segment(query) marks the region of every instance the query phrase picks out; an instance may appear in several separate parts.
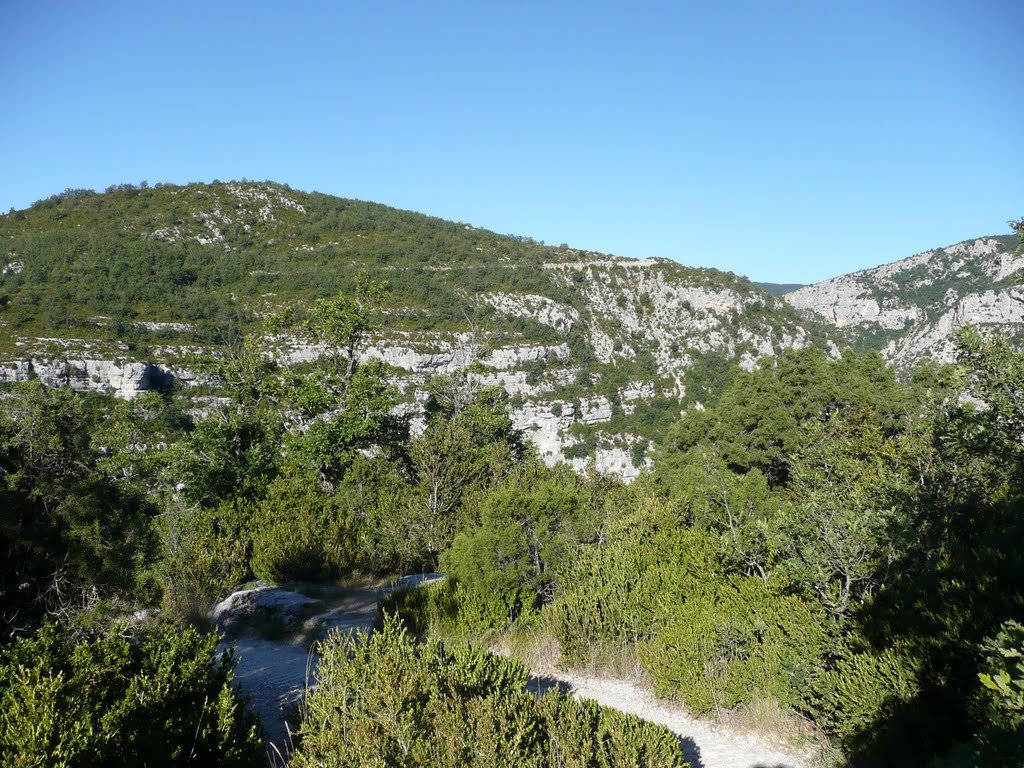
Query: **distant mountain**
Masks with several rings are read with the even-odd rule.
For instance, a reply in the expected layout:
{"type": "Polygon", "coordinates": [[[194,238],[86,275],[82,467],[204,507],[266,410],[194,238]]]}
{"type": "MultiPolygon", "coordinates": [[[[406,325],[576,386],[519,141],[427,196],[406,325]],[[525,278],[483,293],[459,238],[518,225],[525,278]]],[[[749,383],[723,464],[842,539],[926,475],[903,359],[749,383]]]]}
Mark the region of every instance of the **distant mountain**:
{"type": "MultiPolygon", "coordinates": [[[[371,203],[297,191],[278,184],[243,182],[146,187],[120,186],[101,193],[72,189],[0,219],[0,378],[11,382],[31,375],[85,389],[113,388],[123,396],[172,380],[187,390],[199,381],[189,368],[190,353],[217,350],[240,334],[259,331],[262,316],[341,292],[351,292],[360,273],[388,280],[393,290],[368,353],[390,363],[395,379],[414,408],[431,374],[469,369],[477,382],[502,386],[511,395],[514,417],[549,462],[563,458],[581,466],[594,457],[601,468],[629,476],[643,464],[650,437],[677,416],[681,397],[690,402],[709,397],[734,362],[749,368],[757,358],[792,347],[840,339],[824,322],[804,317],[783,300],[731,273],[687,267],[666,259],[639,261],[540,243],[371,203]]],[[[294,350],[297,361],[317,350],[294,350]]]]}
{"type": "Polygon", "coordinates": [[[804,284],[788,283],[754,282],[757,287],[773,295],[780,296],[798,289],[804,287],[804,284]]]}
{"type": "Polygon", "coordinates": [[[1024,257],[1014,236],[989,236],[917,254],[904,260],[834,278],[785,294],[785,300],[811,317],[826,321],[844,333],[853,346],[876,348],[897,365],[905,368],[922,357],[951,362],[954,353],[951,333],[963,323],[1008,333],[1024,342],[1024,257]]]}

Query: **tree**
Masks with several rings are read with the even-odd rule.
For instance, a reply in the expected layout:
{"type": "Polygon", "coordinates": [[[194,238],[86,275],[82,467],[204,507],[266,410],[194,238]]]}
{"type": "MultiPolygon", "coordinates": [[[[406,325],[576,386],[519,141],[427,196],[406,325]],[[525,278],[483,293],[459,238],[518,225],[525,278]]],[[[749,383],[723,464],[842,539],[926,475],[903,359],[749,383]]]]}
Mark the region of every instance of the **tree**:
{"type": "Polygon", "coordinates": [[[999,448],[1019,462],[1024,458],[1024,353],[1015,350],[1009,338],[1002,334],[985,340],[975,328],[965,326],[957,331],[955,339],[958,359],[968,370],[968,389],[986,405],[985,418],[990,426],[990,438],[997,442],[999,448]]]}
{"type": "Polygon", "coordinates": [[[577,528],[585,519],[586,498],[580,477],[568,474],[570,470],[550,471],[539,465],[527,465],[480,499],[479,523],[460,532],[440,559],[446,574],[470,590],[476,599],[484,603],[507,600],[513,613],[507,619],[515,619],[514,611],[524,608],[528,610],[536,603],[549,602],[555,591],[560,571],[571,545],[593,532],[577,528]]]}
{"type": "Polygon", "coordinates": [[[143,568],[153,560],[156,544],[151,523],[153,509],[132,487],[114,481],[97,469],[98,448],[92,444],[92,434],[103,417],[97,405],[108,401],[102,396],[86,397],[61,388],[48,389],[36,381],[14,387],[10,394],[0,399],[0,606],[0,623],[6,640],[12,634],[31,629],[44,613],[66,618],[101,597],[132,596],[143,568]]]}
{"type": "Polygon", "coordinates": [[[292,310],[271,321],[271,331],[290,330],[297,333],[299,338],[319,352],[313,381],[308,384],[310,377],[292,381],[293,402],[309,416],[330,408],[330,400],[344,399],[347,388],[355,376],[368,334],[375,328],[373,317],[391,290],[386,282],[371,280],[364,271],[357,277],[354,295],[317,300],[307,318],[299,322],[292,310]]]}
{"type": "Polygon", "coordinates": [[[767,582],[769,570],[774,560],[773,546],[770,540],[770,528],[777,517],[780,501],[771,491],[766,477],[756,468],[742,475],[731,471],[714,451],[702,446],[691,452],[688,459],[671,478],[673,498],[692,524],[714,534],[717,538],[720,555],[730,570],[756,576],[767,582]]]}
{"type": "Polygon", "coordinates": [[[449,544],[457,529],[473,521],[465,519],[464,502],[471,493],[484,491],[502,481],[523,458],[525,451],[522,435],[514,429],[507,412],[507,395],[497,388],[475,388],[463,374],[448,377],[436,376],[429,382],[426,408],[427,426],[423,433],[411,442],[410,456],[415,484],[406,517],[409,537],[419,543],[428,554],[428,561],[436,564],[436,557],[449,544]]]}
{"type": "Polygon", "coordinates": [[[810,590],[835,617],[841,619],[887,583],[895,566],[912,552],[920,534],[915,498],[915,452],[927,447],[904,437],[887,438],[870,410],[847,415],[835,415],[826,425],[814,425],[805,432],[805,448],[796,456],[792,482],[793,499],[774,522],[773,532],[789,581],[810,590]]]}
{"type": "Polygon", "coordinates": [[[858,354],[848,350],[839,360],[829,360],[824,352],[815,348],[786,351],[778,357],[761,359],[756,370],[741,373],[724,392],[718,403],[704,411],[689,410],[668,433],[656,457],[656,475],[669,487],[687,452],[699,444],[710,446],[733,472],[743,473],[756,469],[763,473],[773,488],[785,487],[790,479],[790,458],[800,446],[805,426],[813,422],[824,422],[835,413],[865,408],[872,409],[885,429],[894,429],[907,412],[914,410],[913,394],[898,384],[895,374],[878,353],[858,354]]]}
{"type": "Polygon", "coordinates": [[[397,391],[387,383],[385,366],[378,359],[359,364],[367,336],[374,326],[372,316],[388,293],[387,283],[371,281],[364,273],[358,280],[355,296],[318,300],[308,318],[299,323],[293,314],[274,320],[274,328],[292,328],[302,340],[322,353],[311,362],[311,370],[289,370],[285,387],[288,404],[293,407],[299,420],[288,449],[290,473],[304,466],[314,471],[325,492],[337,487],[359,452],[375,447],[393,451],[408,437],[408,420],[395,411],[400,401],[397,391]]]}

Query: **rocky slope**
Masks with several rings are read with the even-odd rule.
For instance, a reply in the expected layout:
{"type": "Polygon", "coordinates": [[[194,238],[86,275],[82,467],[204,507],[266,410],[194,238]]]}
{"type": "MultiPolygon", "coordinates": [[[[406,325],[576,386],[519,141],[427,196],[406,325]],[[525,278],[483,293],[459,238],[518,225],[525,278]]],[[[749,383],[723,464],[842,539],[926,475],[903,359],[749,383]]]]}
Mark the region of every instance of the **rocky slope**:
{"type": "MultiPolygon", "coordinates": [[[[202,382],[193,372],[193,355],[214,354],[243,334],[261,334],[261,318],[290,307],[308,306],[317,298],[352,291],[360,273],[388,281],[393,291],[363,356],[384,359],[414,413],[431,375],[468,370],[474,382],[503,387],[511,397],[513,419],[529,436],[547,462],[567,461],[582,469],[592,459],[600,469],[632,478],[646,462],[651,439],[684,408],[709,397],[731,363],[750,368],[759,357],[811,343],[876,348],[902,368],[921,358],[952,360],[952,331],[964,322],[1024,334],[1024,257],[1012,236],[980,238],[788,292],[781,298],[735,275],[659,259],[640,261],[535,242],[369,203],[292,190],[274,183],[243,183],[111,189],[102,194],[74,189],[0,217],[0,383],[38,377],[48,384],[111,391],[122,397],[173,384],[186,391],[202,382]]],[[[297,364],[321,352],[295,344],[286,359],[297,364]]]]}
{"type": "MultiPolygon", "coordinates": [[[[74,189],[0,218],[0,382],[38,376],[49,384],[112,390],[123,398],[173,381],[187,388],[197,382],[189,367],[190,354],[213,353],[234,333],[260,333],[260,317],[353,288],[359,273],[386,279],[393,288],[378,331],[363,354],[387,361],[411,406],[420,400],[430,375],[470,369],[476,382],[502,386],[512,398],[513,416],[549,462],[566,460],[582,468],[591,459],[603,470],[631,477],[644,465],[651,435],[678,414],[681,397],[699,401],[713,385],[705,371],[734,362],[748,368],[761,356],[826,338],[822,324],[804,319],[779,298],[730,273],[685,267],[669,260],[639,261],[544,244],[366,203],[300,192],[273,183],[247,183],[113,188],[102,194],[74,189]]],[[[295,346],[288,357],[298,363],[320,352],[295,346]]]]}
{"type": "Polygon", "coordinates": [[[875,347],[898,366],[904,369],[923,357],[946,362],[953,361],[953,330],[965,324],[1007,332],[1021,339],[1024,328],[1024,252],[1018,251],[1016,238],[1007,236],[981,238],[921,253],[901,261],[837,277],[787,293],[783,298],[796,308],[837,327],[856,345],[875,347]]]}

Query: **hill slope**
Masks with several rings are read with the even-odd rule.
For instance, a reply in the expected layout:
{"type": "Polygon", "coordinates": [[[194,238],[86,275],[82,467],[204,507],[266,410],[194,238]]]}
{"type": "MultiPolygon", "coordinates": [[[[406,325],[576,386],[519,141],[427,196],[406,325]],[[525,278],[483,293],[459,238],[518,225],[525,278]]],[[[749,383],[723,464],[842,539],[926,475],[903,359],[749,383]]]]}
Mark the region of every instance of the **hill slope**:
{"type": "Polygon", "coordinates": [[[964,323],[1007,332],[1024,341],[1024,290],[1019,286],[1024,278],[1024,257],[1014,236],[985,237],[921,253],[907,259],[831,279],[787,293],[784,297],[791,305],[842,330],[854,345],[874,348],[903,369],[924,357],[947,362],[953,360],[953,330],[964,323]]]}
{"type": "MultiPolygon", "coordinates": [[[[516,422],[528,430],[546,460],[569,459],[581,465],[594,455],[602,468],[630,475],[641,462],[653,428],[674,418],[680,396],[702,400],[731,361],[749,367],[758,357],[827,337],[823,324],[805,320],[784,302],[731,273],[686,267],[668,260],[639,261],[543,244],[370,203],[296,191],[277,184],[244,182],[146,188],[123,186],[100,193],[72,190],[0,218],[0,353],[7,381],[34,373],[49,381],[87,388],[115,388],[125,396],[172,376],[189,385],[188,353],[216,349],[240,334],[258,330],[261,316],[342,292],[351,292],[361,271],[388,281],[392,288],[382,327],[367,351],[393,365],[396,380],[414,401],[430,374],[472,368],[481,383],[501,385],[512,395],[516,422]]],[[[316,351],[296,350],[296,359],[316,351]]]]}

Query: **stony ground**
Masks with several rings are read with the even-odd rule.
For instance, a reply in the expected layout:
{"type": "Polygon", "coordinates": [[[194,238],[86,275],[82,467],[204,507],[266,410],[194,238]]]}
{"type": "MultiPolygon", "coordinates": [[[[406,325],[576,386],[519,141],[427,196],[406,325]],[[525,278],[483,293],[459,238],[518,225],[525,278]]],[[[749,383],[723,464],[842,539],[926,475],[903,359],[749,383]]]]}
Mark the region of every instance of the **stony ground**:
{"type": "MultiPolygon", "coordinates": [[[[286,719],[314,680],[314,672],[318,658],[310,649],[316,639],[332,629],[347,631],[372,628],[377,618],[379,601],[386,591],[371,588],[339,589],[322,590],[312,606],[296,593],[296,603],[304,606],[302,614],[294,616],[277,636],[261,624],[262,635],[249,633],[236,624],[236,635],[225,642],[234,648],[238,662],[236,673],[237,682],[260,715],[266,733],[268,754],[280,765],[290,743],[286,719]]],[[[546,670],[531,681],[530,688],[541,693],[557,685],[576,697],[593,699],[599,703],[665,726],[677,734],[693,768],[809,768],[813,764],[810,756],[787,751],[748,734],[742,734],[691,716],[678,706],[655,698],[650,692],[631,682],[599,678],[575,672],[546,670]]],[[[268,595],[274,604],[288,604],[287,595],[268,595]]]]}

